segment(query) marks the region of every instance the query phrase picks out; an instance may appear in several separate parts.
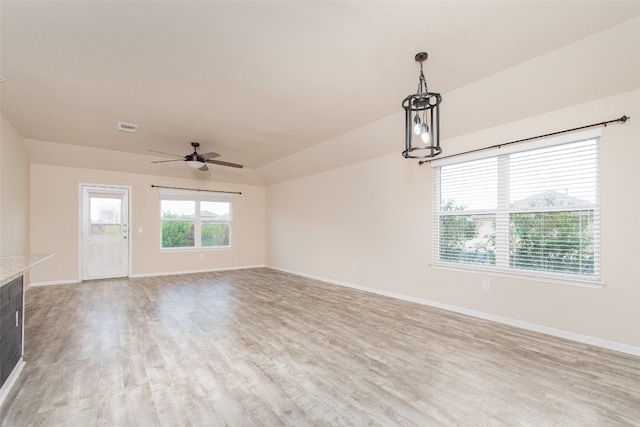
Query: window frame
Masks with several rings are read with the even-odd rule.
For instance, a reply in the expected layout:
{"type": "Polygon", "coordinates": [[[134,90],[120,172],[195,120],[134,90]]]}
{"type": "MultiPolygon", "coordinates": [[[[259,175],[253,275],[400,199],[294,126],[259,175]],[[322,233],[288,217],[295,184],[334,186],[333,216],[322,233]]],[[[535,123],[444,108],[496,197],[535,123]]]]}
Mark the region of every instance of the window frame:
{"type": "Polygon", "coordinates": [[[600,139],[603,133],[600,128],[532,142],[521,143],[489,150],[476,152],[432,161],[434,193],[433,257],[432,268],[459,271],[464,271],[559,284],[598,288],[602,288],[604,284],[601,280],[601,258],[600,175],[600,139]],[[505,166],[500,159],[506,159],[512,154],[584,141],[595,140],[595,153],[596,157],[595,184],[596,199],[594,205],[586,207],[547,206],[540,209],[525,210],[527,213],[542,212],[574,212],[593,211],[593,219],[595,226],[593,241],[594,251],[594,275],[516,268],[510,265],[511,216],[524,211],[510,206],[509,195],[509,179],[504,177],[505,166]],[[499,179],[496,184],[498,188],[498,202],[495,209],[484,209],[453,211],[445,213],[441,209],[441,167],[489,158],[496,158],[499,179]],[[441,238],[440,222],[443,217],[455,215],[460,215],[495,215],[495,265],[478,264],[441,260],[440,236],[441,238]]]}
{"type": "Polygon", "coordinates": [[[159,193],[159,210],[160,222],[159,226],[160,232],[159,246],[161,251],[226,250],[233,249],[233,197],[231,194],[211,192],[180,190],[161,190],[159,193]],[[166,222],[184,222],[193,223],[193,234],[194,246],[165,247],[163,245],[163,224],[166,222]],[[228,226],[229,233],[229,245],[205,246],[202,245],[202,227],[203,223],[224,224],[228,226]],[[163,200],[172,201],[183,201],[194,202],[194,207],[195,211],[193,219],[167,219],[163,218],[162,204],[163,200]],[[229,215],[228,219],[202,219],[201,214],[201,202],[220,202],[229,204],[229,215]]]}

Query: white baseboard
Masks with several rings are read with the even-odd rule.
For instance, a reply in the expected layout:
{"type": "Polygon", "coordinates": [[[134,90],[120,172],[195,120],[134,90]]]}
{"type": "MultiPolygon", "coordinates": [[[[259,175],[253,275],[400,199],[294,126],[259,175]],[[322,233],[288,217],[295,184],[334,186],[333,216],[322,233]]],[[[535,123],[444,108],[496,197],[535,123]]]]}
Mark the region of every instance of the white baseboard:
{"type": "Polygon", "coordinates": [[[2,404],[10,392],[13,385],[17,382],[18,378],[24,367],[25,363],[22,357],[21,357],[14,369],[5,382],[0,390],[0,406],[2,404]]]}
{"type": "Polygon", "coordinates": [[[31,282],[25,289],[25,291],[32,287],[49,286],[58,285],[71,284],[75,284],[80,283],[80,281],[76,279],[72,279],[74,280],[63,280],[55,281],[35,282],[31,282]]]}
{"type": "MultiPolygon", "coordinates": [[[[238,270],[265,267],[265,265],[250,265],[248,266],[228,267],[192,270],[188,270],[169,272],[161,272],[151,273],[133,274],[128,277],[132,278],[155,277],[177,275],[199,273],[222,271],[238,270]]],[[[70,284],[77,284],[82,282],[76,279],[72,280],[49,281],[43,282],[31,282],[25,289],[25,291],[32,287],[48,286],[70,284]]]]}
{"type": "Polygon", "coordinates": [[[167,276],[187,274],[200,273],[223,271],[239,270],[265,267],[265,265],[251,265],[247,266],[227,267],[205,269],[195,270],[188,270],[168,272],[147,273],[137,274],[133,274],[129,277],[134,278],[152,277],[167,276]]]}
{"type": "Polygon", "coordinates": [[[640,356],[640,347],[633,346],[626,344],[554,328],[474,310],[456,306],[382,290],[358,285],[346,282],[276,267],[266,266],[273,269],[337,285],[411,302],[442,309],[474,317],[549,335],[616,351],[633,355],[640,356]]]}

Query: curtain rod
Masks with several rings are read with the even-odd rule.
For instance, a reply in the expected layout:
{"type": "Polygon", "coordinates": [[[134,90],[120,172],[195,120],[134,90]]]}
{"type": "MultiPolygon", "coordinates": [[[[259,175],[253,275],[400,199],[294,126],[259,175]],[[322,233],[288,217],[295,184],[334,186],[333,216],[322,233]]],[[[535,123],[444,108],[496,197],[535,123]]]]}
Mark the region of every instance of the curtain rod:
{"type": "Polygon", "coordinates": [[[418,164],[421,165],[425,163],[430,163],[431,161],[444,159],[481,151],[498,148],[509,145],[528,141],[548,137],[589,128],[600,126],[606,126],[611,123],[620,122],[624,123],[631,118],[625,115],[619,118],[602,122],[554,132],[522,139],[490,146],[467,151],[446,156],[434,158],[432,159],[419,161],[418,164]]]}
{"type": "Polygon", "coordinates": [[[237,194],[241,195],[242,193],[241,192],[225,191],[216,190],[198,189],[189,188],[177,187],[163,186],[153,185],[152,183],[151,187],[154,188],[174,189],[181,190],[195,191],[206,192],[222,193],[231,194],[237,194]]]}

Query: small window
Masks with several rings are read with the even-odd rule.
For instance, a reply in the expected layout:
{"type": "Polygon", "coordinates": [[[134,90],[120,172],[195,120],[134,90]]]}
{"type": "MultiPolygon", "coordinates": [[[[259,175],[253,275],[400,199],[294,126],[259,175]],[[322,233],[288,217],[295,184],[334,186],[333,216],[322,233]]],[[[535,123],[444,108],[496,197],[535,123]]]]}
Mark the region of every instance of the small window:
{"type": "Polygon", "coordinates": [[[160,192],[160,205],[162,228],[162,248],[231,248],[232,210],[232,196],[214,194],[207,194],[200,192],[168,192],[160,192]]]}
{"type": "Polygon", "coordinates": [[[561,277],[591,281],[599,280],[599,169],[598,138],[548,145],[519,152],[514,150],[498,156],[435,166],[436,197],[434,258],[436,263],[514,273],[561,277]]]}
{"type": "Polygon", "coordinates": [[[121,228],[122,198],[110,198],[106,197],[90,197],[90,232],[91,236],[120,236],[121,228]]]}

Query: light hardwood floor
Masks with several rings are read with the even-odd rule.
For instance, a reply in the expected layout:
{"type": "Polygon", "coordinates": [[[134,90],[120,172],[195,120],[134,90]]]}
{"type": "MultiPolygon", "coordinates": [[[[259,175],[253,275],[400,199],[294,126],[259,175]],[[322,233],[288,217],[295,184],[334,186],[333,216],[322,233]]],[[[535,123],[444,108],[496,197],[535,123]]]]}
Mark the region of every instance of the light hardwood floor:
{"type": "Polygon", "coordinates": [[[246,270],[150,278],[114,280],[35,288],[26,292],[26,368],[1,410],[0,423],[4,426],[156,426],[279,426],[406,425],[429,426],[597,426],[640,425],[640,358],[592,347],[386,297],[365,293],[263,268],[246,270]]]}

